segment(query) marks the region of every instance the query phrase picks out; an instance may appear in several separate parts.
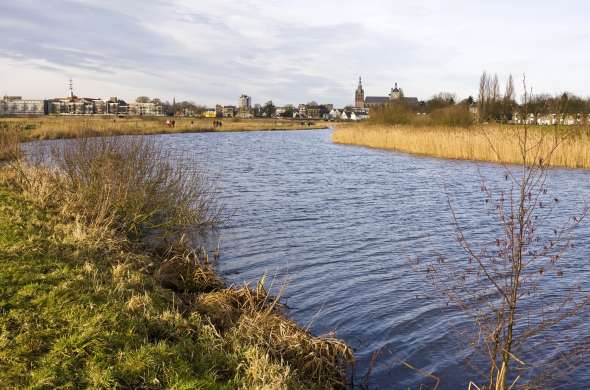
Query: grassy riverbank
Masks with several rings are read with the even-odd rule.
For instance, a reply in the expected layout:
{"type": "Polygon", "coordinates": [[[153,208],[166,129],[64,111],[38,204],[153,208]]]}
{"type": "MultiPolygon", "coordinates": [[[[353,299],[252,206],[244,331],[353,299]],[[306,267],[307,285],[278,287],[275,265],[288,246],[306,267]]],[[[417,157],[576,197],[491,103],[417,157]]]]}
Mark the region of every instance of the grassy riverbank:
{"type": "Polygon", "coordinates": [[[66,117],[44,116],[31,118],[0,118],[0,130],[17,129],[22,131],[22,140],[29,140],[73,138],[85,136],[152,134],[194,132],[221,132],[291,130],[326,128],[326,123],[319,121],[315,122],[272,119],[241,119],[237,118],[221,119],[222,126],[218,127],[213,126],[214,119],[153,117],[149,118],[135,117],[124,118],[102,117],[66,117]],[[174,119],[176,123],[174,128],[165,125],[167,119],[174,119]]]}
{"type": "MultiPolygon", "coordinates": [[[[511,163],[522,163],[518,139],[523,130],[520,126],[483,125],[465,128],[459,127],[396,125],[388,125],[361,123],[353,124],[338,124],[332,138],[335,143],[363,146],[400,151],[415,154],[442,158],[511,163]]],[[[568,127],[539,127],[530,127],[530,140],[543,143],[543,154],[550,148],[555,137],[563,138],[551,161],[552,166],[590,169],[590,130],[586,128],[568,127]]]]}
{"type": "Polygon", "coordinates": [[[344,388],[353,353],[344,343],[330,337],[316,338],[286,318],[277,299],[267,294],[262,283],[254,287],[227,286],[215,273],[211,262],[218,254],[188,245],[183,233],[188,226],[206,226],[216,223],[220,214],[205,177],[201,173],[176,170],[157,145],[125,137],[112,141],[96,139],[78,141],[52,154],[58,171],[11,160],[0,169],[0,388],[90,387],[94,388],[307,389],[344,388]]]}

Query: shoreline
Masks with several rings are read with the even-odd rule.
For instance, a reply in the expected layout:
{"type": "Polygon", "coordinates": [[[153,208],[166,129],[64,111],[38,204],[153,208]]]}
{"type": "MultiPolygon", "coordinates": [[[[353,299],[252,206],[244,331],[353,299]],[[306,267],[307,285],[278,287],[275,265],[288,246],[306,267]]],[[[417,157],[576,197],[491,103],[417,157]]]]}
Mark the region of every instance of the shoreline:
{"type": "Polygon", "coordinates": [[[279,128],[257,129],[242,129],[220,130],[207,129],[199,130],[191,130],[171,131],[165,130],[146,133],[142,132],[126,132],[106,133],[89,131],[74,135],[55,137],[34,138],[25,136],[20,142],[27,143],[38,141],[63,140],[80,138],[85,137],[105,137],[128,136],[149,136],[164,135],[187,134],[199,134],[222,133],[238,133],[259,132],[300,131],[327,130],[332,128],[330,127],[312,127],[308,128],[279,128]]]}
{"type": "Polygon", "coordinates": [[[194,133],[267,131],[298,131],[327,129],[334,125],[330,122],[318,121],[302,121],[263,119],[221,119],[222,127],[216,127],[212,125],[213,120],[189,118],[175,118],[176,122],[175,127],[168,127],[165,123],[168,117],[136,118],[67,117],[42,117],[40,118],[0,118],[0,129],[14,130],[18,131],[23,142],[38,140],[63,139],[96,136],[143,135],[194,133]]]}
{"type": "Polygon", "coordinates": [[[188,248],[180,240],[169,248],[154,248],[132,241],[110,225],[103,225],[88,214],[89,209],[68,209],[68,198],[50,171],[15,161],[0,167],[0,282],[7,287],[0,292],[0,327],[5,330],[5,341],[0,358],[0,383],[7,387],[67,386],[98,387],[169,387],[218,389],[243,388],[274,388],[345,389],[350,385],[348,375],[354,360],[351,348],[333,336],[315,336],[287,316],[278,297],[271,296],[264,287],[264,278],[255,286],[234,286],[227,283],[218,275],[209,259],[215,260],[220,254],[201,248],[188,248]]]}

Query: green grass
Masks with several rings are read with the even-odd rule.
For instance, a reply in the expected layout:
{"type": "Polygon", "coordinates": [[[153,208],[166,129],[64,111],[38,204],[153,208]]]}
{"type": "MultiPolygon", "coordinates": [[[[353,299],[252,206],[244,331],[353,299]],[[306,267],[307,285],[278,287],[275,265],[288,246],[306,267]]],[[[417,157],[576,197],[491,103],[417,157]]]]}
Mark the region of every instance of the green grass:
{"type": "Polygon", "coordinates": [[[102,388],[125,387],[193,389],[228,389],[237,387],[234,377],[236,358],[223,351],[210,327],[198,313],[184,314],[171,292],[156,285],[151,278],[128,266],[130,253],[112,253],[69,243],[57,227],[60,223],[55,216],[40,210],[11,190],[0,187],[0,388],[70,388],[85,387],[102,388]]]}

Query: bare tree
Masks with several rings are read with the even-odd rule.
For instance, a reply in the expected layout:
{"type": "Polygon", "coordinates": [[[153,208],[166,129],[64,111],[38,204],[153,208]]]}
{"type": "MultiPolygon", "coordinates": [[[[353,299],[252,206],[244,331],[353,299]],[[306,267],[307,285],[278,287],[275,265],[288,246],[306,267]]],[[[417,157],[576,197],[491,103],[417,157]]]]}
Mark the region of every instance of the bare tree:
{"type": "MultiPolygon", "coordinates": [[[[571,215],[559,226],[550,227],[549,222],[558,213],[559,199],[550,195],[548,185],[548,170],[552,155],[564,139],[563,131],[534,132],[526,126],[516,131],[521,158],[521,164],[515,169],[505,165],[505,186],[494,190],[480,172],[481,188],[489,213],[497,223],[497,236],[483,242],[468,238],[470,232],[463,227],[459,211],[448,197],[457,239],[465,254],[465,261],[449,261],[442,257],[428,265],[427,275],[446,296],[473,319],[476,331],[472,345],[481,353],[478,368],[482,368],[478,389],[503,390],[530,386],[539,370],[538,364],[532,360],[537,344],[529,341],[534,337],[542,337],[546,340],[552,336],[550,329],[567,321],[568,326],[580,326],[578,312],[587,305],[590,299],[572,288],[557,298],[560,292],[551,289],[550,279],[559,278],[564,274],[563,261],[565,252],[571,246],[574,230],[586,215],[587,207],[577,215],[571,215]]],[[[529,97],[524,80],[524,110],[526,116],[529,97]]],[[[496,83],[495,77],[490,84],[491,99],[495,95],[496,83]]],[[[584,348],[571,352],[579,357],[584,348]]],[[[549,374],[549,367],[543,367],[542,374],[549,374]]],[[[492,150],[495,144],[488,137],[492,150]]]]}
{"type": "Polygon", "coordinates": [[[514,85],[513,78],[512,74],[510,74],[506,85],[506,89],[504,97],[504,99],[510,101],[514,100],[514,85]]]}
{"type": "Polygon", "coordinates": [[[496,103],[500,98],[500,90],[499,79],[497,74],[494,74],[494,76],[491,82],[490,91],[490,100],[494,103],[496,103]]]}
{"type": "Polygon", "coordinates": [[[478,106],[479,118],[480,122],[484,121],[486,117],[486,102],[487,98],[486,91],[486,87],[488,84],[488,77],[486,72],[484,71],[480,78],[478,98],[478,106]]]}

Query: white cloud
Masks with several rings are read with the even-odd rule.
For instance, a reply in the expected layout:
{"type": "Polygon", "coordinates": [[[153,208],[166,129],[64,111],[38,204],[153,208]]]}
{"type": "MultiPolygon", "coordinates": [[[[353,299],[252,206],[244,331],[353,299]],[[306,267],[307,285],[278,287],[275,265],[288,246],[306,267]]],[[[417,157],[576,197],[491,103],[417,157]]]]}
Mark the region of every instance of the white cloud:
{"type": "Polygon", "coordinates": [[[453,91],[462,96],[475,93],[479,74],[485,69],[507,75],[526,73],[536,89],[554,92],[569,90],[583,95],[590,79],[586,71],[590,61],[585,49],[590,33],[585,18],[590,9],[583,1],[569,1],[565,11],[555,14],[554,3],[527,0],[516,3],[505,0],[490,2],[455,0],[444,2],[425,0],[410,3],[385,1],[252,1],[113,1],[26,0],[0,3],[0,91],[39,97],[63,94],[66,80],[71,77],[91,95],[134,97],[138,95],[157,95],[165,99],[187,99],[206,104],[235,103],[240,93],[249,93],[257,103],[272,99],[278,104],[306,102],[312,100],[343,105],[351,103],[358,74],[364,77],[367,94],[383,95],[397,80],[408,95],[425,98],[441,90],[453,91]]]}

